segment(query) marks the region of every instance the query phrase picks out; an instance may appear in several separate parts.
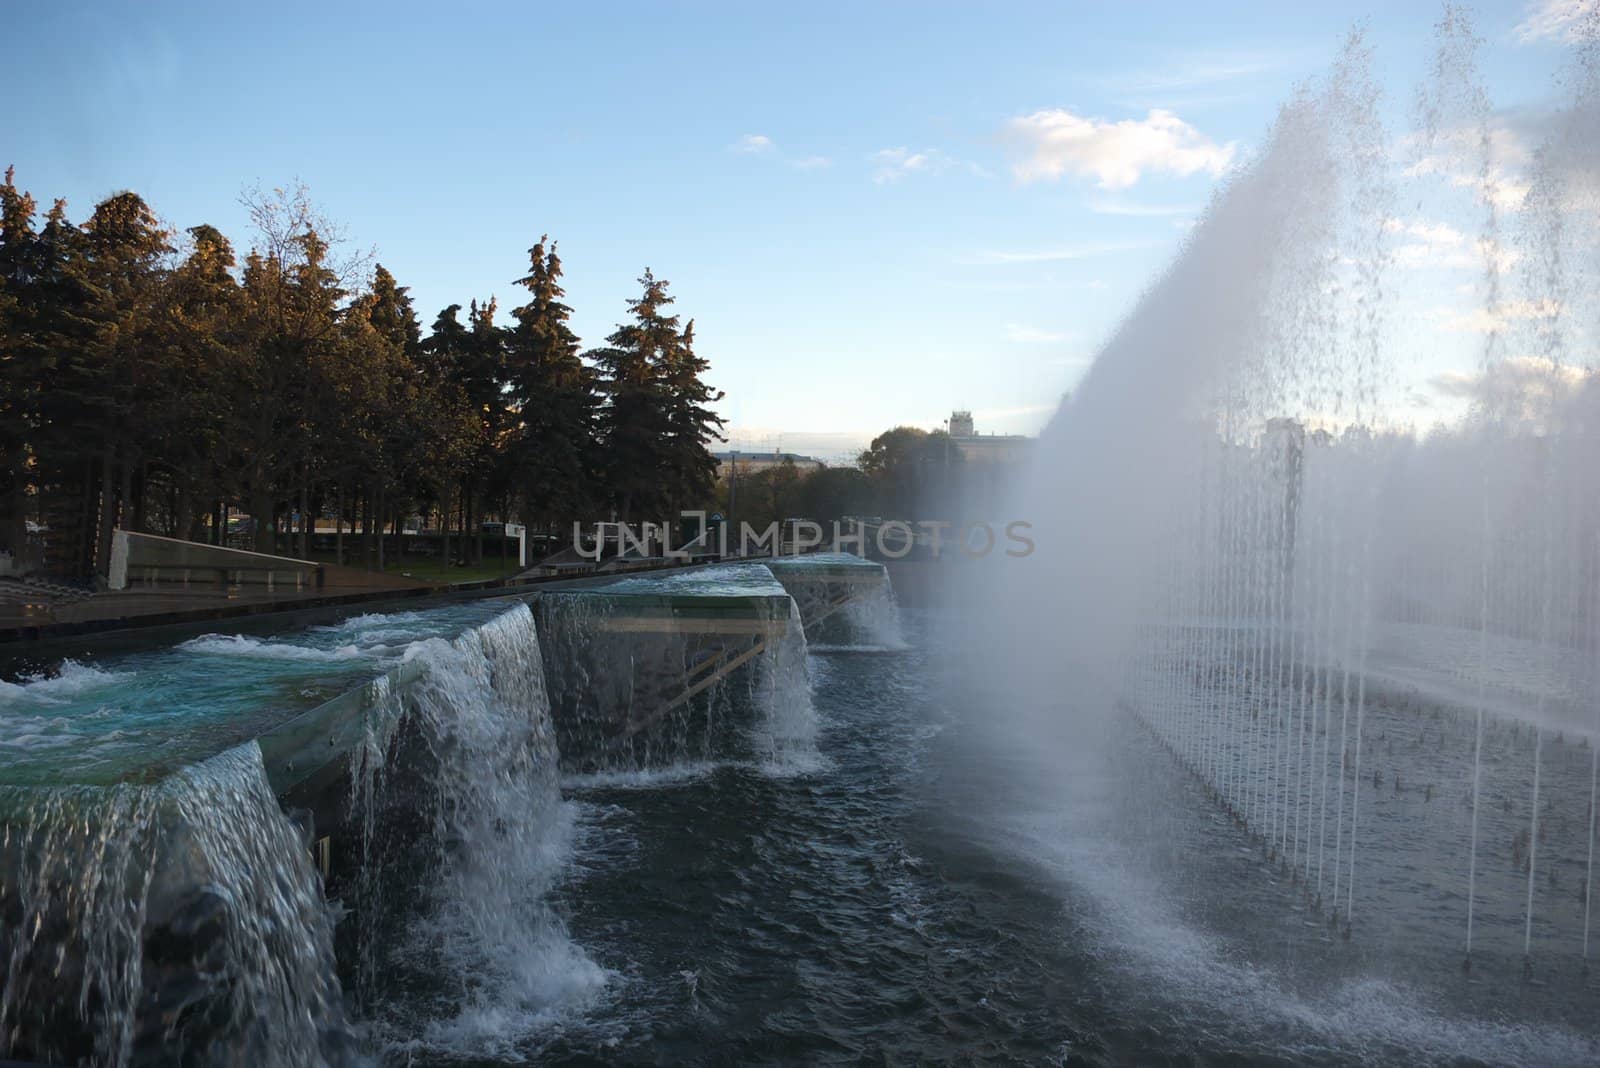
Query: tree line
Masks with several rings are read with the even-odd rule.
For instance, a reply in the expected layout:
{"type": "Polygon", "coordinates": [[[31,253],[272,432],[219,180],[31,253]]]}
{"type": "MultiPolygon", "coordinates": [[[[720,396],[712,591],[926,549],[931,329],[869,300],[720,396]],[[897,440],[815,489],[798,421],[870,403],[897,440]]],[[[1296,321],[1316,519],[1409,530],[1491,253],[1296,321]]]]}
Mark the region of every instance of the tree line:
{"type": "Polygon", "coordinates": [[[749,462],[731,464],[728,477],[718,484],[718,506],[724,514],[759,527],[793,518],[805,518],[828,526],[847,517],[873,516],[912,521],[994,516],[1013,467],[1003,464],[968,464],[961,450],[946,431],[897,426],[878,435],[856,457],[854,466],[806,468],[788,458],[753,469],[749,462]]]}
{"type": "Polygon", "coordinates": [[[230,506],[249,513],[255,550],[309,556],[316,515],[353,522],[368,563],[374,534],[397,529],[408,514],[437,515],[445,529],[471,535],[490,517],[559,529],[574,519],[652,517],[711,502],[717,464],[708,449],[723,427],[711,406],[723,396],[703,381],[709,364],[694,351],[694,323],[672,314],[668,283],[646,270],[622,322],[600,347],[585,351],[570,324],[556,244],[543,236],[531,247],[519,305],[503,320],[494,298],[441,309],[425,334],[407,288],[371,257],[342,251],[342,234],[314,208],[304,187],[246,194],[253,232],[242,261],[228,237],[207,224],[176,233],[133,191],[110,195],[75,225],[60,199],[44,212],[7,170],[0,192],[0,548],[21,554],[32,523],[43,533],[47,570],[80,580],[104,569],[115,527],[222,544],[230,506]]]}

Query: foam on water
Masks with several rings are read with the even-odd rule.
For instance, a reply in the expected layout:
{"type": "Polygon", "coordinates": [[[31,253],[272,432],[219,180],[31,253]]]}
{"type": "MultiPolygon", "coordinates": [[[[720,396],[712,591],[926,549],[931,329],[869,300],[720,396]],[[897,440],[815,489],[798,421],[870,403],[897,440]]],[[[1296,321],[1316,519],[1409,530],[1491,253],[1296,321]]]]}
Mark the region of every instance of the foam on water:
{"type": "Polygon", "coordinates": [[[506,610],[505,598],[444,606],[430,612],[364,616],[333,627],[305,629],[272,636],[210,634],[177,645],[109,655],[90,662],[64,661],[54,673],[29,676],[0,685],[0,743],[8,747],[8,760],[0,766],[0,782],[52,784],[75,782],[104,784],[124,777],[157,775],[210,757],[362,684],[397,661],[413,641],[435,636],[453,636],[506,610]]]}
{"type": "Polygon", "coordinates": [[[0,682],[0,709],[8,710],[31,705],[63,704],[71,699],[97,690],[106,689],[126,681],[129,674],[108,670],[69,659],[62,662],[55,673],[24,676],[18,683],[0,682]]]}
{"type": "Polygon", "coordinates": [[[1118,861],[1115,847],[1075,840],[1054,827],[1022,826],[1011,828],[1011,847],[1051,870],[1074,890],[1090,894],[1098,909],[1092,929],[1114,962],[1124,969],[1124,979],[1179,1012],[1182,1030],[1217,1028],[1216,1010],[1224,1011],[1229,1042],[1259,1056],[1336,1054],[1374,1062],[1401,1058],[1412,1064],[1494,1063],[1532,1067],[1593,1064],[1600,1056],[1600,1042],[1561,1027],[1486,1021],[1441,1009],[1427,991],[1372,976],[1341,981],[1320,995],[1298,994],[1279,971],[1239,961],[1227,938],[1183,923],[1173,912],[1170,892],[1118,861]],[[1296,1036],[1291,1047],[1284,1048],[1285,1032],[1296,1036]]]}
{"type": "Polygon", "coordinates": [[[350,644],[329,648],[321,648],[282,641],[259,639],[243,635],[209,635],[183,642],[178,649],[198,655],[218,656],[311,662],[335,662],[371,658],[387,651],[387,647],[365,648],[350,644]]]}
{"type": "Polygon", "coordinates": [[[430,623],[428,617],[422,613],[408,611],[396,613],[364,613],[347,618],[335,624],[320,626],[312,629],[336,632],[358,632],[379,629],[393,629],[430,623]]]}
{"type": "Polygon", "coordinates": [[[674,593],[712,595],[741,595],[782,592],[782,588],[768,568],[758,562],[714,565],[632,576],[601,587],[607,593],[674,593]]]}
{"type": "Polygon", "coordinates": [[[695,782],[710,776],[720,768],[733,765],[712,761],[687,761],[656,768],[606,770],[579,774],[565,774],[560,778],[563,791],[629,789],[653,789],[695,782]]]}

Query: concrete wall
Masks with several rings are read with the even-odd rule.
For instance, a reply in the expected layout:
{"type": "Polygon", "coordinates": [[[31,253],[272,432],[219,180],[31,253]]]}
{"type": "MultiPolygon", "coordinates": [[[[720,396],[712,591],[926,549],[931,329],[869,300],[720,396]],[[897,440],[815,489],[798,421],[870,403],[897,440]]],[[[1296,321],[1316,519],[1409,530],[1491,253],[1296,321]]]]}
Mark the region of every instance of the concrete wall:
{"type": "Polygon", "coordinates": [[[114,531],[108,580],[110,588],[120,590],[133,586],[166,583],[215,586],[263,585],[269,589],[310,590],[323,585],[322,566],[313,562],[221,547],[129,531],[114,531]]]}

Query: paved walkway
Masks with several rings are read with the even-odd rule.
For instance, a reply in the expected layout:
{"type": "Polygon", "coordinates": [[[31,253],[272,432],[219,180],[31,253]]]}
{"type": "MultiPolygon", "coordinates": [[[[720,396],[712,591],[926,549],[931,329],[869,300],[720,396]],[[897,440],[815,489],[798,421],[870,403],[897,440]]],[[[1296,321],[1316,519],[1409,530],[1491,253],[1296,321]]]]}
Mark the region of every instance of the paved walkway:
{"type": "Polygon", "coordinates": [[[104,592],[66,603],[46,604],[0,603],[0,642],[223,618],[267,612],[417,596],[449,588],[421,583],[409,586],[328,585],[319,590],[303,591],[243,587],[225,591],[215,588],[177,586],[104,592]]]}

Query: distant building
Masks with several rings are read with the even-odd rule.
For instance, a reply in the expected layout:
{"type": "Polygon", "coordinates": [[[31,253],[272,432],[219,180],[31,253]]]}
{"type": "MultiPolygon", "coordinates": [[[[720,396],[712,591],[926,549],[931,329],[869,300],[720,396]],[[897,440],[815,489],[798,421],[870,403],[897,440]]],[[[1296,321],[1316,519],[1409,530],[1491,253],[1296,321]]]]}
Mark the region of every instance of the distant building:
{"type": "Polygon", "coordinates": [[[954,444],[960,449],[963,459],[969,463],[1011,463],[1026,459],[1035,443],[1035,439],[1024,435],[977,434],[971,411],[956,410],[952,412],[948,425],[948,432],[954,444]]]}
{"type": "Polygon", "coordinates": [[[792,462],[801,474],[809,474],[826,466],[822,461],[813,457],[798,454],[779,452],[749,452],[733,450],[713,453],[718,463],[717,479],[727,479],[736,462],[740,476],[752,474],[781,466],[786,462],[792,462]]]}

